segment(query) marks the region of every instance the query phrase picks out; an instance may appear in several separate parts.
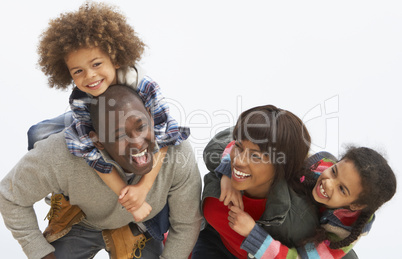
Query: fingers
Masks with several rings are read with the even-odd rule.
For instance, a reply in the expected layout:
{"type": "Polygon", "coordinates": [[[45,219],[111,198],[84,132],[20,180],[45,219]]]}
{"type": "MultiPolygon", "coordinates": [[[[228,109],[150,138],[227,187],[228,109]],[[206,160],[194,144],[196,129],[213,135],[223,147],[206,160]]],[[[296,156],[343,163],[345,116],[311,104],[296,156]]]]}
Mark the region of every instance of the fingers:
{"type": "Polygon", "coordinates": [[[129,189],[128,186],[125,186],[120,192],[119,199],[122,199],[127,193],[129,189]]]}
{"type": "Polygon", "coordinates": [[[234,225],[232,222],[229,222],[229,225],[233,230],[235,226],[234,225]]]}
{"type": "Polygon", "coordinates": [[[136,197],[132,195],[131,196],[129,192],[128,192],[124,194],[123,198],[119,199],[119,202],[124,206],[130,206],[130,204],[133,206],[137,205],[136,206],[140,205],[141,204],[137,204],[137,197],[136,197]]]}
{"type": "Polygon", "coordinates": [[[125,207],[127,211],[133,212],[141,208],[140,206],[123,206],[125,207]]]}
{"type": "Polygon", "coordinates": [[[228,221],[228,223],[231,228],[236,231],[237,220],[236,213],[232,212],[234,211],[229,211],[228,218],[229,223],[228,221]]]}
{"type": "Polygon", "coordinates": [[[128,191],[124,193],[122,188],[122,194],[125,196],[121,199],[119,199],[120,204],[121,204],[128,210],[132,208],[138,209],[142,205],[144,201],[140,200],[138,196],[128,191]]]}
{"type": "Polygon", "coordinates": [[[144,202],[142,206],[136,210],[134,211],[129,210],[131,212],[133,216],[135,221],[138,222],[143,220],[149,215],[152,210],[152,207],[146,202],[144,202]]]}
{"type": "Polygon", "coordinates": [[[232,215],[234,215],[242,211],[243,210],[239,208],[241,207],[236,206],[232,206],[230,207],[229,216],[232,212],[232,215]]]}
{"type": "Polygon", "coordinates": [[[150,212],[152,209],[152,207],[148,204],[150,203],[144,202],[142,206],[142,207],[147,208],[150,212]]]}
{"type": "MultiPolygon", "coordinates": [[[[225,206],[230,206],[230,204],[234,205],[235,206],[240,206],[240,201],[239,203],[238,197],[235,197],[237,196],[229,193],[228,193],[224,199],[223,201],[225,206]]],[[[241,195],[240,198],[241,200],[241,195]]]]}
{"type": "Polygon", "coordinates": [[[234,205],[238,207],[242,210],[244,210],[244,206],[241,193],[240,192],[236,192],[234,193],[233,194],[233,198],[232,198],[234,205]]]}
{"type": "Polygon", "coordinates": [[[240,209],[243,211],[244,211],[244,204],[242,198],[243,197],[240,197],[239,204],[240,209]]]}
{"type": "Polygon", "coordinates": [[[126,209],[134,207],[138,208],[142,205],[141,204],[137,204],[139,203],[135,200],[128,199],[124,201],[120,201],[120,202],[126,209]]]}
{"type": "Polygon", "coordinates": [[[232,205],[237,206],[238,206],[238,202],[236,198],[236,196],[235,198],[232,194],[228,200],[229,200],[228,204],[230,201],[232,205]]]}
{"type": "Polygon", "coordinates": [[[225,206],[229,206],[232,202],[233,205],[238,207],[244,210],[244,206],[242,198],[241,192],[237,191],[229,191],[225,189],[221,189],[221,194],[219,198],[219,201],[223,202],[225,206]]]}
{"type": "Polygon", "coordinates": [[[131,212],[141,211],[144,212],[148,211],[149,213],[152,209],[152,207],[146,202],[144,202],[141,206],[133,207],[127,209],[126,207],[126,209],[131,212]]]}
{"type": "Polygon", "coordinates": [[[132,212],[133,217],[135,221],[135,222],[139,222],[144,220],[149,214],[151,212],[139,213],[134,212],[133,214],[132,212]]]}
{"type": "Polygon", "coordinates": [[[228,220],[230,224],[231,223],[234,224],[235,222],[235,217],[234,217],[229,214],[228,216],[228,220]]]}
{"type": "Polygon", "coordinates": [[[225,200],[226,194],[227,193],[223,190],[221,190],[221,194],[219,198],[219,202],[220,200],[221,202],[225,200]]]}
{"type": "Polygon", "coordinates": [[[229,205],[231,201],[230,196],[226,196],[225,200],[224,201],[224,205],[227,206],[229,205]]]}

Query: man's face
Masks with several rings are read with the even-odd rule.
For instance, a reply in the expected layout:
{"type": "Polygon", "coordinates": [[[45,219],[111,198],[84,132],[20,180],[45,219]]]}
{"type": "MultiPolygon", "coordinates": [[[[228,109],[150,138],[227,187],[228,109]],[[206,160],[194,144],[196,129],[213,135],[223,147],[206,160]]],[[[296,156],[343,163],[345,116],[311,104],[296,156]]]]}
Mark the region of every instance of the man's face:
{"type": "Polygon", "coordinates": [[[99,129],[98,137],[105,150],[109,153],[113,160],[117,162],[127,173],[133,173],[137,175],[143,175],[147,173],[152,169],[153,163],[153,157],[152,153],[154,149],[155,145],[153,122],[149,114],[140,100],[133,97],[133,101],[127,102],[121,108],[117,109],[112,108],[106,109],[106,116],[99,120],[99,129]]]}

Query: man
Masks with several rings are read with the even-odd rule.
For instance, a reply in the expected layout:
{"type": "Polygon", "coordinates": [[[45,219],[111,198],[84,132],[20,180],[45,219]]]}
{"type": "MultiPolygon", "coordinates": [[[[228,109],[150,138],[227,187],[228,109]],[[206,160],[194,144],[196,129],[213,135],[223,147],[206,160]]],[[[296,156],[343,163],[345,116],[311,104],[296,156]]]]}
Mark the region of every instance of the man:
{"type": "MultiPolygon", "coordinates": [[[[144,224],[132,224],[133,216],[118,203],[118,197],[108,188],[84,159],[71,155],[67,149],[63,131],[37,143],[34,149],[27,153],[0,183],[0,209],[6,226],[18,241],[29,258],[89,258],[109,245],[110,239],[104,239],[105,231],[113,230],[128,226],[143,229],[146,235],[142,258],[166,258],[187,258],[195,243],[199,232],[201,221],[199,207],[201,188],[201,179],[189,141],[176,146],[169,146],[159,173],[145,200],[153,209],[146,218],[148,228],[144,230],[144,224]],[[64,236],[49,244],[41,233],[36,220],[33,204],[47,196],[51,192],[65,194],[72,205],[78,205],[85,215],[84,219],[76,225],[64,236]],[[169,207],[169,234],[162,252],[162,241],[155,239],[155,232],[149,226],[158,225],[158,220],[167,219],[167,213],[161,214],[166,208],[167,203],[169,207]]],[[[148,173],[152,168],[152,155],[139,159],[138,152],[147,149],[152,150],[155,143],[151,118],[135,91],[126,86],[111,86],[105,93],[98,97],[98,104],[91,106],[91,116],[96,132],[90,132],[105,160],[114,164],[122,177],[130,184],[135,184],[140,180],[142,175],[148,173]]]]}

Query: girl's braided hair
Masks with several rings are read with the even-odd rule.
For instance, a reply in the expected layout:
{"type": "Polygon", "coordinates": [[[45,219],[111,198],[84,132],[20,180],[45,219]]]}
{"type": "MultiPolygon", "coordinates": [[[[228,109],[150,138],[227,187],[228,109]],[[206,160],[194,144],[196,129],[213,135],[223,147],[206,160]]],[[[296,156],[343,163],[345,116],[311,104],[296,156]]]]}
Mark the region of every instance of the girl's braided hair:
{"type": "Polygon", "coordinates": [[[72,52],[82,48],[87,48],[98,47],[111,58],[112,63],[121,67],[133,65],[141,58],[145,45],[138,37],[133,29],[127,22],[125,16],[118,12],[116,8],[102,3],[91,2],[81,5],[78,11],[63,13],[57,18],[50,21],[49,26],[41,35],[39,45],[37,51],[39,55],[39,59],[38,63],[41,69],[48,78],[49,86],[59,88],[66,89],[73,82],[65,62],[65,57],[72,52]]]}
{"type": "MultiPolygon", "coordinates": [[[[344,239],[339,241],[330,243],[330,249],[337,249],[348,246],[356,240],[361,234],[362,230],[373,214],[377,210],[386,202],[392,198],[396,191],[396,178],[391,168],[384,157],[374,150],[366,147],[350,147],[341,159],[349,161],[353,163],[360,176],[363,189],[358,198],[354,203],[361,205],[366,205],[366,207],[361,210],[359,217],[353,225],[350,235],[344,239]]],[[[316,183],[316,179],[311,170],[306,170],[304,181],[302,183],[306,194],[313,200],[312,191],[316,183]]],[[[318,228],[314,237],[307,240],[304,243],[311,241],[319,243],[328,238],[323,228],[318,228]]]]}

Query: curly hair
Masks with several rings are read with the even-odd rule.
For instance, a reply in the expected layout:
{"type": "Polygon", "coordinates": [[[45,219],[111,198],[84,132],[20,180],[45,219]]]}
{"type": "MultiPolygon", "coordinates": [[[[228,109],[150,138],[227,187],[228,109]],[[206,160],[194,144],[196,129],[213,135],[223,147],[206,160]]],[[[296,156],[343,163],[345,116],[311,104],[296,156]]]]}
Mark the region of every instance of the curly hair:
{"type": "Polygon", "coordinates": [[[119,12],[116,7],[110,6],[103,3],[94,3],[92,2],[81,5],[78,11],[63,13],[57,18],[50,21],[49,26],[40,36],[39,45],[37,51],[39,55],[39,65],[41,69],[48,78],[49,86],[57,88],[66,89],[73,82],[65,61],[65,57],[70,53],[79,49],[84,48],[98,47],[111,58],[112,63],[121,67],[133,65],[140,59],[143,53],[145,45],[137,35],[134,30],[126,21],[126,17],[119,12]]]}

